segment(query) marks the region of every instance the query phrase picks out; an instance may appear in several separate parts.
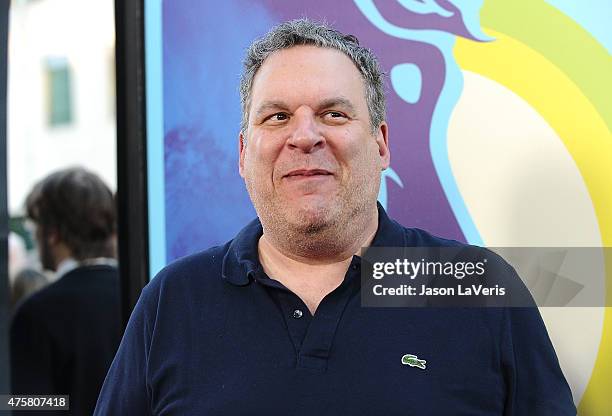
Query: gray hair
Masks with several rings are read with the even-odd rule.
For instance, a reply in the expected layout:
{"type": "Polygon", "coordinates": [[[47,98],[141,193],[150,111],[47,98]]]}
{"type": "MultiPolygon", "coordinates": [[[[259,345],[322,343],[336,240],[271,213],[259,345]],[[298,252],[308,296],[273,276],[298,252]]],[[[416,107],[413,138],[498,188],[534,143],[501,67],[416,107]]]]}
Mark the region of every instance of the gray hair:
{"type": "Polygon", "coordinates": [[[361,74],[365,85],[365,97],[368,107],[372,134],[385,119],[384,74],[380,67],[376,57],[370,50],[359,45],[358,39],[352,35],[346,35],[324,24],[305,19],[298,19],[282,23],[270,30],[267,34],[253,42],[248,49],[243,64],[243,71],[240,82],[240,95],[242,111],[241,132],[246,133],[248,122],[251,100],[251,94],[254,77],[266,58],[276,51],[300,45],[312,45],[324,48],[331,48],[341,51],[351,59],[361,74]]]}

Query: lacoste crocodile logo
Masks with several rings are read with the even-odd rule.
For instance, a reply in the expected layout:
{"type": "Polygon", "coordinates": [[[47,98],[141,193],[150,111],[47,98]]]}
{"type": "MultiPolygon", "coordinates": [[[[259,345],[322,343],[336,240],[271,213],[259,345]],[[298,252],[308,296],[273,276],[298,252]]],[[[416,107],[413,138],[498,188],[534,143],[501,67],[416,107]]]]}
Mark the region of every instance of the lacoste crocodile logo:
{"type": "Polygon", "coordinates": [[[408,365],[411,367],[417,367],[421,369],[425,369],[426,367],[426,360],[418,359],[419,358],[415,355],[411,354],[406,354],[402,357],[401,361],[403,365],[408,365]]]}

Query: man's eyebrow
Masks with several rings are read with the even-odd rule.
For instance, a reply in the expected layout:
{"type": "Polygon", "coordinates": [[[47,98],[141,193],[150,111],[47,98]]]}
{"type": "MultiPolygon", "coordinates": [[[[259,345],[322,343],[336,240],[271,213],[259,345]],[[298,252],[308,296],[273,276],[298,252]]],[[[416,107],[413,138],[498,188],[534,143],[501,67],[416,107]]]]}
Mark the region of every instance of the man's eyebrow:
{"type": "Polygon", "coordinates": [[[255,118],[258,118],[267,113],[271,110],[286,110],[289,108],[288,107],[284,102],[280,101],[267,101],[263,103],[256,109],[255,114],[255,118]]]}
{"type": "MultiPolygon", "coordinates": [[[[318,110],[326,109],[336,107],[341,107],[352,113],[355,113],[355,107],[350,100],[344,97],[335,97],[331,98],[325,99],[319,103],[318,110]]],[[[282,101],[270,100],[263,103],[254,111],[255,117],[257,119],[271,111],[281,110],[285,111],[289,111],[289,106],[282,101]]]]}
{"type": "Polygon", "coordinates": [[[351,101],[346,98],[342,97],[333,97],[335,98],[324,99],[319,105],[319,109],[325,109],[335,107],[340,107],[344,108],[350,112],[355,114],[355,108],[351,101]]]}

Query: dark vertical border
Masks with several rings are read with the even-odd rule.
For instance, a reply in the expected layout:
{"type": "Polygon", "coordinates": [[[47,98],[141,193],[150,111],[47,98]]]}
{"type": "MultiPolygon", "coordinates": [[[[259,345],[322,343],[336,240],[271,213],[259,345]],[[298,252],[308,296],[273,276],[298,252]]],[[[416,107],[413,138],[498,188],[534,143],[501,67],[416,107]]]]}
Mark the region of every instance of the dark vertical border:
{"type": "Polygon", "coordinates": [[[118,189],[117,193],[118,211],[118,242],[123,304],[123,316],[126,323],[142,289],[148,281],[148,223],[147,200],[145,79],[144,52],[144,0],[115,0],[116,59],[117,99],[117,167],[118,189]]]}
{"type": "Polygon", "coordinates": [[[8,349],[9,321],[8,261],[8,220],[7,197],[7,168],[6,164],[7,146],[7,77],[8,43],[9,5],[9,0],[0,0],[0,7],[0,393],[9,393],[9,353],[8,349]]]}

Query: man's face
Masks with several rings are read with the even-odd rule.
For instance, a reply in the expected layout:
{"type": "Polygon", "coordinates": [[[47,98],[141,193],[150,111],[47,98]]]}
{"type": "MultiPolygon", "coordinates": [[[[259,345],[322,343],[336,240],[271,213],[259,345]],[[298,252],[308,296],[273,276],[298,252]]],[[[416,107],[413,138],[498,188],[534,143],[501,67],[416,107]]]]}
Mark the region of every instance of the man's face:
{"type": "Polygon", "coordinates": [[[390,164],[385,122],[372,133],[366,100],[364,82],[358,70],[350,59],[340,51],[312,46],[297,46],[292,48],[278,51],[268,57],[257,73],[253,83],[247,132],[240,142],[240,174],[244,179],[255,208],[265,225],[265,220],[279,222],[305,232],[314,232],[349,219],[360,211],[374,206],[379,188],[380,172],[390,164]]]}

